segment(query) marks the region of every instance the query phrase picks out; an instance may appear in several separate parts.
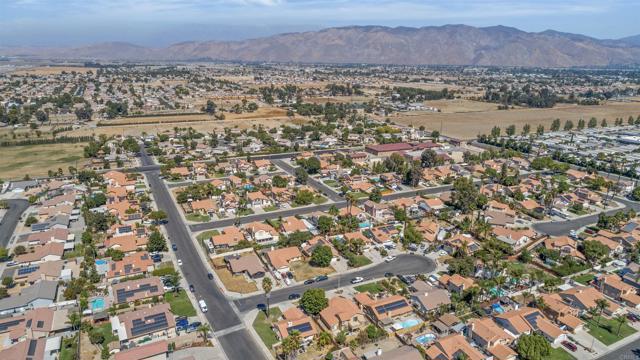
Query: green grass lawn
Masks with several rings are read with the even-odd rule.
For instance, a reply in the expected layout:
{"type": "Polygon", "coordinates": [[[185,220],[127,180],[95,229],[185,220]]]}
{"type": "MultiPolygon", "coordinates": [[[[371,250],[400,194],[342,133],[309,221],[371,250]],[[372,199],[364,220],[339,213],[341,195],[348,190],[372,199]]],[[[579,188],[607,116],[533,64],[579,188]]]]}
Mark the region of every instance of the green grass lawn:
{"type": "Polygon", "coordinates": [[[339,187],[340,185],[337,181],[333,180],[325,180],[323,183],[328,186],[335,188],[339,187]]]}
{"type": "Polygon", "coordinates": [[[363,255],[356,255],[350,258],[349,259],[349,266],[355,268],[365,266],[371,264],[372,262],[370,259],[363,255]]]}
{"type": "Polygon", "coordinates": [[[586,326],[589,333],[605,345],[610,345],[636,332],[636,330],[626,324],[621,325],[619,336],[618,331],[619,324],[613,319],[609,319],[602,317],[600,321],[600,325],[597,324],[597,318],[593,319],[586,319],[586,326]]]}
{"type": "Polygon", "coordinates": [[[171,310],[175,316],[196,316],[196,311],[190,301],[185,290],[182,290],[177,293],[171,292],[165,294],[165,299],[170,305],[171,310]]]}
{"type": "Polygon", "coordinates": [[[258,334],[265,345],[271,350],[273,345],[279,341],[275,333],[272,329],[271,325],[281,316],[281,312],[279,308],[270,308],[270,315],[268,320],[266,314],[262,311],[259,312],[256,318],[253,323],[253,327],[258,334]]]}
{"type": "Polygon", "coordinates": [[[369,283],[360,285],[355,287],[354,289],[359,292],[368,292],[372,294],[376,294],[381,292],[385,289],[377,282],[372,282],[374,283],[369,283]]]}
{"type": "Polygon", "coordinates": [[[215,235],[219,235],[220,234],[218,230],[207,230],[209,231],[205,231],[197,235],[196,238],[198,241],[202,241],[206,239],[208,239],[215,235]]]}
{"type": "Polygon", "coordinates": [[[590,281],[594,279],[596,277],[592,274],[588,273],[587,274],[583,274],[578,276],[573,277],[573,280],[584,285],[587,285],[590,281]]]}
{"type": "Polygon", "coordinates": [[[548,356],[542,358],[542,360],[574,360],[575,358],[569,353],[562,348],[553,348],[552,347],[551,352],[548,356]]]}
{"type": "Polygon", "coordinates": [[[238,212],[238,216],[245,216],[254,214],[254,211],[251,209],[244,209],[239,211],[238,212]]]}
{"type": "Polygon", "coordinates": [[[352,195],[354,199],[360,199],[367,198],[370,196],[366,193],[362,192],[352,192],[348,194],[352,194],[351,197],[352,195]]]}
{"type": "Polygon", "coordinates": [[[189,214],[185,216],[188,221],[197,222],[207,222],[211,220],[211,219],[208,215],[194,214],[189,214]]]}
{"type": "Polygon", "coordinates": [[[279,209],[279,208],[273,205],[265,207],[262,209],[266,212],[269,212],[274,211],[279,209]]]}
{"type": "Polygon", "coordinates": [[[72,337],[63,339],[59,359],[62,360],[71,360],[75,359],[76,351],[77,353],[78,333],[72,337]]]}
{"type": "Polygon", "coordinates": [[[325,203],[327,200],[327,198],[317,195],[319,196],[315,196],[313,203],[317,205],[325,203]]]}
{"type": "Polygon", "coordinates": [[[113,341],[118,341],[118,339],[117,335],[113,335],[112,330],[111,323],[106,323],[98,327],[94,327],[95,331],[99,331],[103,336],[105,340],[104,339],[104,344],[108,344],[113,341]]]}

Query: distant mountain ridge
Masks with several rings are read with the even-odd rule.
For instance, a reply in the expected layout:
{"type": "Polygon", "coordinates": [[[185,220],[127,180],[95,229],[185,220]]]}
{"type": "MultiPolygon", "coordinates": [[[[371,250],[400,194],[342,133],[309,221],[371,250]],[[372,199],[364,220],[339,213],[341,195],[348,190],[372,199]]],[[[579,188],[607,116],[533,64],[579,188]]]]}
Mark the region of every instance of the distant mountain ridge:
{"type": "Polygon", "coordinates": [[[527,32],[512,27],[496,26],[479,28],[465,25],[413,27],[355,26],[329,28],[317,31],[290,33],[240,41],[227,41],[181,42],[162,48],[143,47],[124,42],[101,43],[83,47],[38,49],[34,48],[0,48],[0,55],[27,56],[57,59],[112,60],[139,61],[179,61],[200,60],[315,63],[358,63],[414,65],[462,65],[552,67],[603,66],[640,64],[640,35],[617,40],[602,40],[582,35],[549,30],[537,33],[527,32]]]}

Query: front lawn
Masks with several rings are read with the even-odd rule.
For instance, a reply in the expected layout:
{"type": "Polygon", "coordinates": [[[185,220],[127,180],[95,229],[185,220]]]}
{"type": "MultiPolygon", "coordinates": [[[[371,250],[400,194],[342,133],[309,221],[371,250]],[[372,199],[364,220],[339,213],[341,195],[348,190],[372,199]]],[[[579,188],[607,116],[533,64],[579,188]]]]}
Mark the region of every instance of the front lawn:
{"type": "Polygon", "coordinates": [[[269,314],[269,318],[267,318],[265,312],[259,311],[257,316],[253,323],[253,327],[263,342],[270,351],[273,345],[279,341],[275,333],[272,329],[272,324],[278,320],[281,315],[280,309],[276,307],[270,309],[269,314]]]}
{"type": "Polygon", "coordinates": [[[367,198],[370,196],[366,193],[362,192],[352,192],[348,194],[350,194],[353,198],[357,200],[360,199],[367,198]]]}
{"type": "Polygon", "coordinates": [[[245,216],[254,214],[254,211],[251,209],[250,209],[246,208],[248,209],[243,209],[239,211],[238,212],[238,216],[245,216]]]}
{"type": "Polygon", "coordinates": [[[212,219],[207,215],[204,215],[192,213],[193,214],[188,214],[187,213],[186,218],[188,221],[197,222],[208,222],[212,219]]]}
{"type": "Polygon", "coordinates": [[[219,257],[212,261],[212,265],[213,263],[215,273],[228,291],[240,293],[245,294],[254,292],[258,290],[256,283],[248,280],[244,275],[235,275],[231,273],[231,271],[224,267],[224,259],[221,257],[219,257]]]}
{"type": "Polygon", "coordinates": [[[573,277],[573,280],[581,284],[586,285],[596,277],[593,274],[589,273],[586,274],[584,274],[577,276],[573,277]]]}
{"type": "Polygon", "coordinates": [[[371,282],[373,283],[369,283],[356,286],[354,289],[359,292],[368,292],[372,294],[376,294],[381,292],[384,291],[384,287],[378,282],[371,282]]]}
{"type": "Polygon", "coordinates": [[[623,324],[620,328],[619,336],[618,331],[619,323],[613,319],[609,319],[602,317],[600,319],[600,323],[598,326],[598,316],[594,319],[585,319],[587,329],[590,334],[601,342],[606,345],[610,345],[636,332],[636,330],[627,324],[623,324]]]}
{"type": "Polygon", "coordinates": [[[164,298],[170,305],[171,310],[174,315],[179,316],[187,316],[187,317],[196,315],[196,311],[187,295],[186,290],[181,290],[178,292],[170,292],[165,294],[164,298]]]}
{"type": "Polygon", "coordinates": [[[356,268],[368,265],[372,263],[372,261],[367,257],[363,255],[353,255],[349,256],[346,256],[348,260],[348,266],[353,267],[351,268],[356,268]]]}
{"type": "Polygon", "coordinates": [[[208,239],[215,235],[219,235],[220,234],[218,230],[209,230],[201,233],[196,236],[196,239],[201,242],[206,239],[208,239]]]}
{"type": "Polygon", "coordinates": [[[549,355],[542,358],[542,360],[575,360],[575,357],[574,357],[569,353],[562,348],[552,348],[550,353],[549,355]]]}
{"type": "Polygon", "coordinates": [[[277,206],[273,205],[269,206],[267,206],[262,209],[266,212],[270,212],[275,211],[279,209],[277,206]]]}
{"type": "Polygon", "coordinates": [[[319,195],[316,195],[314,198],[313,203],[317,205],[325,203],[327,200],[328,199],[324,197],[319,195]]]}
{"type": "Polygon", "coordinates": [[[325,268],[311,266],[308,262],[304,261],[295,261],[290,264],[290,269],[294,276],[297,281],[303,281],[309,279],[314,278],[321,275],[327,275],[335,272],[335,269],[330,266],[325,268]]]}
{"type": "Polygon", "coordinates": [[[340,187],[340,185],[337,181],[333,180],[329,179],[331,180],[325,180],[323,183],[328,186],[335,188],[340,187]]]}

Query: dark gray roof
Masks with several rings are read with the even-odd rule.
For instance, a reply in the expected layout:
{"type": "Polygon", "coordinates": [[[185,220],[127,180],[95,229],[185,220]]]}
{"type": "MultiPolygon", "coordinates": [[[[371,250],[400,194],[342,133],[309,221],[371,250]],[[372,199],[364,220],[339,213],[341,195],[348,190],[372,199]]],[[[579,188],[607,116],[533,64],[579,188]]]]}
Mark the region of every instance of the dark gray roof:
{"type": "Polygon", "coordinates": [[[26,306],[37,299],[43,299],[55,301],[58,283],[55,281],[49,281],[43,280],[30,287],[25,288],[19,295],[13,296],[0,300],[0,311],[5,311],[26,306]]]}

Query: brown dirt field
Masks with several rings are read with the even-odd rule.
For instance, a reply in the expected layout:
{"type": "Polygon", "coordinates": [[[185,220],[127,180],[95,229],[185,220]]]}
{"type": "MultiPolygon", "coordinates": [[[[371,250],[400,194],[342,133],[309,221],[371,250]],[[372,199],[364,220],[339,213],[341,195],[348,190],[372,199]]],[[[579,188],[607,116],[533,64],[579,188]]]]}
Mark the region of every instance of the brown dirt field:
{"type": "Polygon", "coordinates": [[[497,110],[476,112],[452,113],[412,112],[394,114],[388,118],[397,123],[407,125],[411,124],[415,127],[424,126],[429,130],[439,130],[442,123],[442,134],[463,139],[474,139],[478,134],[489,133],[492,127],[497,125],[503,128],[512,124],[516,125],[518,133],[524,124],[530,124],[533,132],[538,124],[543,124],[547,130],[553,120],[558,118],[563,122],[571,119],[575,124],[581,118],[587,120],[592,117],[596,117],[599,121],[605,117],[611,125],[616,117],[622,117],[626,120],[630,115],[635,117],[640,115],[640,103],[636,102],[623,103],[618,101],[603,105],[593,106],[564,105],[550,109],[519,109],[504,111],[497,110]]]}
{"type": "Polygon", "coordinates": [[[49,67],[45,66],[43,67],[35,67],[27,69],[22,69],[12,72],[13,75],[28,75],[26,74],[35,75],[52,75],[59,74],[63,72],[70,72],[74,71],[78,73],[88,73],[90,70],[95,72],[96,68],[83,67],[63,66],[53,66],[49,67]]]}
{"type": "Polygon", "coordinates": [[[324,104],[328,102],[337,103],[341,103],[364,102],[368,102],[372,99],[365,96],[337,96],[333,97],[318,97],[308,98],[304,100],[307,102],[317,104],[324,104]]]}
{"type": "Polygon", "coordinates": [[[441,110],[442,113],[463,113],[467,112],[490,111],[497,109],[497,104],[463,99],[454,99],[450,100],[436,100],[423,102],[429,106],[433,106],[441,110]]]}

